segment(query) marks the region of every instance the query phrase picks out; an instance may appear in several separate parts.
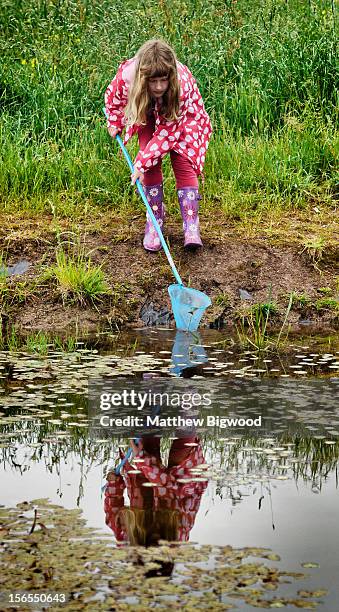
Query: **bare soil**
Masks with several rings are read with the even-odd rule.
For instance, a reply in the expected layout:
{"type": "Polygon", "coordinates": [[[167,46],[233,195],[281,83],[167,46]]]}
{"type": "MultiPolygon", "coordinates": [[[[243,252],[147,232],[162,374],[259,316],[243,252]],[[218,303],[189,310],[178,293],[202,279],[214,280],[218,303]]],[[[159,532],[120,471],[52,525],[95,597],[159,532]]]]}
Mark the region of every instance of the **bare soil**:
{"type": "MultiPolygon", "coordinates": [[[[153,310],[171,309],[166,287],[174,281],[163,252],[153,254],[145,252],[142,246],[144,216],[140,214],[125,218],[105,215],[90,221],[78,220],[76,224],[63,219],[57,223],[52,217],[21,217],[8,215],[0,217],[0,251],[4,253],[7,265],[12,265],[25,258],[31,264],[27,272],[7,279],[8,290],[0,305],[3,323],[14,325],[18,331],[25,333],[39,330],[62,333],[76,331],[85,333],[108,325],[115,329],[145,325],[140,316],[143,306],[153,304],[153,310]],[[61,244],[69,250],[72,241],[96,263],[101,265],[113,293],[94,303],[87,301],[76,303],[71,294],[63,295],[54,280],[41,280],[44,270],[55,262],[56,247],[61,244]]],[[[338,224],[333,212],[320,218],[316,214],[293,217],[287,214],[278,218],[237,223],[220,218],[201,224],[204,248],[193,253],[183,250],[181,222],[173,218],[166,226],[166,234],[173,257],[185,284],[205,292],[211,297],[213,305],[206,313],[201,326],[218,327],[231,325],[255,303],[276,302],[278,310],[271,323],[278,328],[284,319],[291,292],[309,297],[307,305],[294,304],[287,321],[293,326],[303,325],[333,329],[338,327],[338,310],[333,308],[316,308],[315,302],[324,297],[323,287],[334,298],[338,298],[338,267],[339,255],[338,224]],[[325,236],[319,247],[317,240],[320,236],[325,236]],[[251,296],[244,299],[243,290],[251,296]]]]}

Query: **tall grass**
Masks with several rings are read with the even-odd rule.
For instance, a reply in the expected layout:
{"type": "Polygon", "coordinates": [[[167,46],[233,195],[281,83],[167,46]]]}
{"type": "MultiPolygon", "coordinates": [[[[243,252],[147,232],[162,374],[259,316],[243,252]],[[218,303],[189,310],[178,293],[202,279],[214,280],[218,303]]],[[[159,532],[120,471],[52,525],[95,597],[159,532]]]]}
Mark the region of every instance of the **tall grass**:
{"type": "Polygon", "coordinates": [[[0,93],[1,114],[0,133],[0,205],[6,210],[23,208],[47,211],[54,207],[61,214],[76,215],[86,205],[121,209],[137,203],[128,187],[128,172],[123,161],[117,158],[105,128],[101,110],[104,91],[122,59],[130,57],[147,38],[161,35],[176,49],[179,59],[188,65],[196,77],[215,128],[206,167],[205,195],[208,205],[221,204],[227,214],[249,213],[258,207],[290,206],[301,207],[314,197],[330,205],[334,187],[336,102],[335,25],[333,1],[302,2],[295,0],[217,0],[211,4],[197,0],[165,0],[141,2],[116,0],[113,4],[105,0],[39,0],[33,4],[25,0],[6,0],[0,15],[1,44],[0,93]]]}

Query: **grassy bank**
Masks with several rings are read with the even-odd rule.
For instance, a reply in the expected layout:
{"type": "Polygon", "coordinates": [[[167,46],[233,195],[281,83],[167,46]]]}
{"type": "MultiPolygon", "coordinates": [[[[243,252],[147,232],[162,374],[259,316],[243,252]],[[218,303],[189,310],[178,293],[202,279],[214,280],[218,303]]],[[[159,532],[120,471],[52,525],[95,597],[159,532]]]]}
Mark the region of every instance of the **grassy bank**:
{"type": "MultiPolygon", "coordinates": [[[[310,204],[332,208],[335,204],[336,109],[335,72],[335,26],[334,3],[330,0],[302,3],[296,0],[245,0],[205,3],[200,0],[148,2],[142,5],[133,1],[121,2],[70,0],[29,2],[8,0],[0,15],[2,63],[0,77],[1,122],[0,127],[0,205],[3,211],[51,212],[57,216],[77,217],[87,211],[93,214],[109,208],[122,212],[138,206],[138,199],[131,190],[124,161],[118,158],[106,131],[101,109],[104,91],[121,60],[132,55],[146,39],[160,34],[174,46],[180,60],[188,65],[197,79],[215,129],[206,165],[203,208],[206,212],[216,208],[231,218],[240,218],[260,212],[284,208],[307,208],[310,204]]],[[[175,194],[168,164],[165,164],[168,200],[175,211],[175,194]]],[[[136,151],[136,144],[130,146],[132,154],[136,151]]]]}

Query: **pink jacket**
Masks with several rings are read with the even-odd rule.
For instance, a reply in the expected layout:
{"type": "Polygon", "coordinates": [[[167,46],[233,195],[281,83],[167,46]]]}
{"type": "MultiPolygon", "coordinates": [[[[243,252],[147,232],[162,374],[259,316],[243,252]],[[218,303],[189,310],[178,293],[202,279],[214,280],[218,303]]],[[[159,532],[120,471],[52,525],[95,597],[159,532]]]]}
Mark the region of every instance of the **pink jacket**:
{"type": "MultiPolygon", "coordinates": [[[[202,172],[206,154],[212,130],[210,119],[204,107],[203,101],[195,80],[188,68],[179,62],[177,63],[178,75],[181,89],[180,98],[180,118],[175,121],[168,121],[160,115],[157,102],[155,109],[155,131],[152,138],[143,151],[139,151],[135,161],[135,167],[144,173],[151,167],[156,165],[163,156],[171,150],[175,151],[190,161],[198,176],[202,172]]],[[[105,93],[105,104],[107,116],[107,126],[116,128],[121,132],[126,125],[124,110],[127,103],[129,87],[133,81],[136,67],[136,58],[132,58],[121,64],[115,77],[108,87],[105,93]]],[[[127,127],[124,142],[125,144],[138,130],[138,126],[134,124],[127,127]]]]}

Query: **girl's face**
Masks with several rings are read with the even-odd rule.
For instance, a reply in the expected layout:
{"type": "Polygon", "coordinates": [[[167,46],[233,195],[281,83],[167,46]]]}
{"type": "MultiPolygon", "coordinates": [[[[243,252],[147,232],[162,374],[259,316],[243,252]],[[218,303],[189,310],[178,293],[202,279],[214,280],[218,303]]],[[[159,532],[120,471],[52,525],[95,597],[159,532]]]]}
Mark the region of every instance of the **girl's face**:
{"type": "Polygon", "coordinates": [[[158,99],[156,98],[161,98],[166,92],[168,88],[169,84],[169,80],[167,75],[163,77],[152,77],[148,79],[148,83],[149,91],[152,97],[158,99]]]}

